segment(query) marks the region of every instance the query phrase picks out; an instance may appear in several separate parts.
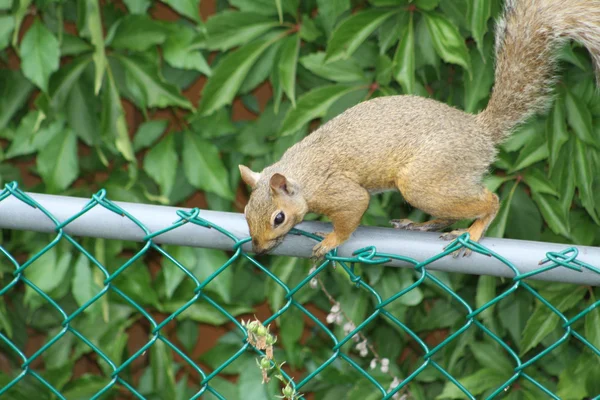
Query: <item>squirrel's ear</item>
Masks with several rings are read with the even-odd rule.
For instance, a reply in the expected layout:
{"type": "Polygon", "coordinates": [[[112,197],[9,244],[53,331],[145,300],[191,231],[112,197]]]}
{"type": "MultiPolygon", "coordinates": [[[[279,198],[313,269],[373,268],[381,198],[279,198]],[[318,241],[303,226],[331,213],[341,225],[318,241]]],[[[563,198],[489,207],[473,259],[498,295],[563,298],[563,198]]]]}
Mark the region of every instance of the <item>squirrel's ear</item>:
{"type": "Polygon", "coordinates": [[[283,175],[279,173],[275,173],[270,180],[270,186],[273,192],[277,194],[282,194],[291,195],[295,194],[295,184],[289,180],[283,175]]]}
{"type": "Polygon", "coordinates": [[[256,187],[256,184],[262,174],[254,172],[250,169],[247,167],[243,165],[238,165],[240,172],[243,181],[253,189],[256,187]]]}

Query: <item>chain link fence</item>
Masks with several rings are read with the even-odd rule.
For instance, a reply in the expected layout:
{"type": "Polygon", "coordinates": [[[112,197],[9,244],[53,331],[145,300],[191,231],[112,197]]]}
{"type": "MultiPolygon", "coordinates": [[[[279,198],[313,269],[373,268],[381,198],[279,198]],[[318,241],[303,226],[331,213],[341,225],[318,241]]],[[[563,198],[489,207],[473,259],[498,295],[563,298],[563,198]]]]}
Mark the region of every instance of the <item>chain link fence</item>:
{"type": "MultiPolygon", "coordinates": [[[[0,245],[0,251],[14,267],[10,284],[0,288],[0,298],[7,299],[23,284],[33,290],[61,315],[62,329],[42,345],[29,357],[5,331],[0,330],[0,341],[22,360],[21,372],[0,389],[0,398],[7,398],[6,394],[27,377],[35,378],[60,400],[68,398],[32,367],[32,363],[69,332],[111,367],[110,381],[90,398],[97,400],[117,386],[139,399],[146,398],[123,377],[123,371],[153,346],[161,342],[182,358],[201,378],[200,389],[191,399],[198,399],[208,392],[220,399],[227,398],[211,385],[211,381],[246,352],[263,353],[248,342],[248,333],[239,321],[204,290],[223,272],[239,259],[245,259],[285,291],[284,304],[278,311],[262,322],[266,326],[293,308],[297,309],[313,322],[331,341],[331,355],[327,361],[310,370],[303,379],[295,381],[283,371],[284,376],[298,392],[332,363],[342,361],[348,364],[372,384],[372,391],[380,396],[375,398],[389,399],[395,396],[428,367],[435,368],[461,391],[465,398],[477,398],[463,385],[432,357],[468,329],[474,326],[499,345],[513,359],[513,374],[487,398],[500,398],[505,390],[518,381],[528,381],[539,389],[540,399],[545,395],[554,399],[560,398],[525,370],[532,365],[542,363],[543,358],[568,340],[577,340],[582,351],[590,351],[597,363],[588,367],[600,370],[600,348],[573,327],[600,304],[600,300],[594,302],[582,311],[569,318],[528,283],[526,279],[554,268],[566,268],[578,271],[585,269],[600,275],[600,268],[578,260],[578,249],[573,247],[557,252],[548,253],[537,270],[522,273],[504,257],[479,244],[469,240],[468,234],[463,235],[449,245],[442,253],[423,261],[395,254],[381,253],[374,246],[357,250],[352,257],[340,257],[333,251],[297,285],[289,287],[280,278],[241,248],[250,238],[239,238],[216,224],[203,219],[200,210],[178,211],[173,224],[161,230],[152,232],[134,216],[107,198],[104,189],[94,195],[82,210],[64,221],[60,221],[31,197],[19,189],[16,183],[9,183],[0,194],[0,203],[11,196],[36,209],[55,225],[56,237],[39,252],[29,255],[27,261],[21,262],[0,245]],[[564,331],[562,337],[536,355],[526,360],[479,319],[483,312],[517,291],[529,293],[557,316],[564,331]],[[236,353],[211,372],[205,371],[163,333],[164,327],[197,302],[205,302],[232,324],[243,338],[236,353]],[[77,309],[70,311],[65,310],[47,294],[26,277],[25,272],[42,256],[60,243],[66,241],[75,247],[103,275],[103,286],[98,293],[77,309]],[[386,318],[417,343],[422,352],[422,364],[390,390],[380,382],[351,354],[342,348],[377,318],[386,318]],[[161,322],[118,287],[115,280],[150,250],[155,250],[175,265],[195,286],[187,302],[161,322]],[[119,363],[73,325],[73,321],[94,303],[101,301],[109,293],[118,296],[142,315],[151,325],[151,338],[129,358],[119,363]],[[330,328],[294,298],[298,291],[308,285],[325,270],[332,267],[341,268],[358,291],[364,291],[375,300],[376,305],[373,312],[363,321],[356,321],[355,329],[339,339],[330,328]],[[476,309],[428,270],[429,265],[463,247],[497,259],[515,274],[510,288],[476,309]],[[112,272],[70,235],[65,232],[66,227],[95,207],[102,207],[131,221],[144,233],[144,246],[125,263],[112,272]],[[451,333],[440,343],[432,348],[410,327],[388,310],[390,305],[425,282],[437,287],[459,305],[466,316],[461,328],[451,333]],[[155,243],[156,238],[185,224],[193,224],[199,229],[213,229],[230,240],[232,256],[212,274],[201,281],[184,264],[155,243]],[[385,299],[357,273],[354,267],[358,264],[375,265],[388,263],[392,260],[399,260],[412,264],[416,279],[413,284],[385,299]]],[[[316,241],[320,237],[295,229],[293,234],[306,236],[316,241]]]]}

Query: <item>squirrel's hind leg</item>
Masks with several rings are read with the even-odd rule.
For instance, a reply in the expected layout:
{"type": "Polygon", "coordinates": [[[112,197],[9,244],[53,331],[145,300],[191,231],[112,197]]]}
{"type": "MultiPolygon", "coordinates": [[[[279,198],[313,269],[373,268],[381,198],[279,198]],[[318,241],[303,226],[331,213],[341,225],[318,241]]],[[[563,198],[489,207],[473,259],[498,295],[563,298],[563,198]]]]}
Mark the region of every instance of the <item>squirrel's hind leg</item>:
{"type": "MultiPolygon", "coordinates": [[[[471,240],[476,242],[480,240],[499,210],[499,201],[496,195],[483,187],[463,186],[460,191],[454,187],[448,188],[443,185],[432,184],[433,179],[423,180],[418,175],[397,179],[397,185],[406,200],[413,206],[437,218],[431,222],[436,224],[441,220],[451,220],[476,219],[467,230],[471,240]]],[[[471,253],[471,249],[461,248],[453,254],[456,258],[461,252],[465,257],[471,253]]],[[[462,183],[461,177],[457,177],[457,182],[462,183]]],[[[458,234],[460,232],[450,232],[458,234]]]]}
{"type": "Polygon", "coordinates": [[[413,231],[439,231],[451,225],[457,221],[456,219],[445,219],[441,218],[419,223],[415,222],[409,219],[398,219],[390,220],[390,224],[397,229],[401,229],[413,231]]]}

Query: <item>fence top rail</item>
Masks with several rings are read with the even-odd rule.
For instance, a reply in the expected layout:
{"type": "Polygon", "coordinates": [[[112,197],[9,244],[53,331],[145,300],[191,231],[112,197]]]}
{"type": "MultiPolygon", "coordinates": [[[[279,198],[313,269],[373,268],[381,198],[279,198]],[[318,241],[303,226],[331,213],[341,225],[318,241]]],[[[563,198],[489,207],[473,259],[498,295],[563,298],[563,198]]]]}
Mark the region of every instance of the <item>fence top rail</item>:
{"type": "MultiPolygon", "coordinates": [[[[374,246],[378,253],[398,254],[420,261],[428,259],[440,253],[447,243],[438,238],[439,234],[428,232],[410,232],[380,227],[359,227],[346,243],[339,247],[338,255],[349,258],[356,249],[374,246]]],[[[66,225],[65,232],[71,235],[140,242],[144,241],[147,234],[129,219],[98,206],[93,208],[80,217],[66,225]]],[[[571,246],[563,244],[492,238],[487,237],[481,240],[482,245],[507,259],[523,274],[539,270],[541,261],[550,254],[563,252],[571,246]]],[[[40,232],[56,232],[56,223],[31,206],[14,196],[9,196],[0,202],[0,229],[26,230],[40,232]]],[[[443,257],[427,266],[433,270],[513,278],[515,273],[506,265],[494,257],[474,253],[469,257],[443,257]]],[[[228,250],[232,250],[232,240],[213,229],[198,229],[191,224],[184,225],[154,237],[153,241],[157,243],[228,250]]],[[[153,233],[168,227],[178,220],[177,211],[190,209],[177,207],[121,202],[113,202],[136,218],[153,233]]],[[[84,198],[31,193],[25,193],[40,204],[62,223],[81,211],[91,200],[84,198]]],[[[584,268],[579,271],[568,268],[559,267],[531,276],[530,279],[561,282],[595,286],[600,286],[600,275],[584,268]]],[[[200,210],[200,217],[221,227],[241,239],[249,237],[247,225],[243,215],[237,213],[200,210]]],[[[290,234],[272,254],[308,258],[315,243],[308,237],[290,234]]],[[[576,246],[578,251],[577,260],[593,265],[600,265],[600,247],[576,246]]],[[[320,222],[303,222],[296,228],[309,232],[321,232],[331,230],[331,225],[320,222]]],[[[414,267],[409,263],[393,259],[383,265],[398,267],[414,267]]],[[[247,242],[242,248],[250,253],[251,247],[247,242]]]]}

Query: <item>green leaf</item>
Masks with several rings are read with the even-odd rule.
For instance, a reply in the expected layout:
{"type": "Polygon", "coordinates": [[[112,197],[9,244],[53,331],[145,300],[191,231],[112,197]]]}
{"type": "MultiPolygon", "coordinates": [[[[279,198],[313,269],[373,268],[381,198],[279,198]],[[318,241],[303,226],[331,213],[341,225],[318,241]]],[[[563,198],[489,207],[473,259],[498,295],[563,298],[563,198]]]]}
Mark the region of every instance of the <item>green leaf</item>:
{"type": "MultiPolygon", "coordinates": [[[[526,353],[537,345],[558,326],[560,318],[546,306],[539,302],[538,305],[529,319],[525,328],[522,333],[522,349],[520,353],[522,355],[526,353]]],[[[553,304],[555,308],[562,312],[569,310],[580,302],[586,291],[585,287],[574,287],[571,285],[566,285],[564,290],[558,290],[540,293],[546,300],[553,304]]]]}
{"type": "MultiPolygon", "coordinates": [[[[57,246],[51,248],[33,263],[25,269],[25,276],[30,280],[41,290],[47,293],[56,288],[63,283],[62,280],[68,270],[72,257],[71,252],[62,252],[59,257],[57,246]]],[[[30,287],[26,287],[26,298],[31,298],[34,292],[30,287]]]]}
{"type": "Polygon", "coordinates": [[[386,20],[399,11],[390,11],[378,9],[372,9],[359,12],[345,19],[336,29],[333,33],[328,43],[325,61],[326,62],[349,58],[366,39],[373,32],[386,20]]]}
{"type": "MultiPolygon", "coordinates": [[[[385,300],[393,296],[397,293],[413,284],[414,282],[414,276],[411,271],[402,269],[392,269],[384,272],[383,276],[379,281],[375,287],[376,287],[383,300],[385,300]]],[[[411,290],[392,302],[386,309],[393,312],[398,306],[415,306],[421,303],[423,299],[423,293],[420,287],[416,287],[411,290]]]]}
{"type": "MultiPolygon", "coordinates": [[[[472,60],[473,77],[472,79],[466,78],[464,80],[465,100],[464,98],[465,107],[465,111],[471,113],[475,113],[481,110],[482,106],[480,105],[484,99],[487,99],[491,91],[492,86],[494,82],[494,72],[493,63],[484,60],[476,54],[477,49],[471,49],[470,55],[472,60]]],[[[484,50],[479,50],[487,53],[488,49],[488,45],[484,50]]]]}
{"type": "Polygon", "coordinates": [[[585,384],[584,384],[586,372],[594,369],[588,367],[589,360],[579,359],[564,368],[558,377],[558,383],[554,393],[562,399],[567,399],[571,400],[591,398],[585,384]]]}
{"type": "Polygon", "coordinates": [[[406,20],[407,12],[400,12],[396,17],[386,20],[381,26],[378,33],[379,54],[381,55],[386,54],[389,49],[399,40],[401,33],[406,24],[406,20]]]}
{"type": "Polygon", "coordinates": [[[161,0],[165,3],[172,7],[176,11],[182,15],[187,17],[201,24],[200,11],[199,13],[200,4],[200,0],[161,0]]]}
{"type": "Polygon", "coordinates": [[[347,83],[365,80],[365,76],[361,68],[352,58],[344,61],[325,62],[325,52],[315,52],[300,58],[300,64],[317,76],[333,81],[343,83],[347,83]]]}
{"type": "Polygon", "coordinates": [[[154,120],[152,121],[147,121],[140,125],[135,135],[133,143],[133,148],[135,152],[137,152],[142,149],[151,146],[164,132],[168,124],[168,120],[154,120]]]}
{"type": "Polygon", "coordinates": [[[467,12],[467,17],[473,37],[477,43],[477,47],[482,57],[485,57],[483,50],[483,40],[484,36],[487,31],[488,24],[487,23],[491,15],[491,0],[469,0],[467,4],[468,5],[467,12]]]}
{"type": "Polygon", "coordinates": [[[415,32],[416,34],[416,49],[415,47],[416,58],[415,63],[417,68],[427,65],[432,66],[437,73],[439,79],[440,75],[440,58],[437,54],[434,44],[425,19],[424,18],[420,18],[417,23],[415,32]]]}
{"type": "Polygon", "coordinates": [[[151,0],[124,0],[124,2],[128,9],[130,13],[135,14],[145,14],[150,6],[151,4],[151,0]]]}
{"type": "Polygon", "coordinates": [[[55,111],[59,111],[65,107],[65,103],[68,99],[72,89],[79,80],[83,72],[92,60],[91,57],[82,56],[74,59],[73,61],[60,68],[57,73],[53,75],[49,85],[49,94],[51,99],[50,104],[55,111]]]}
{"type": "MultiPolygon", "coordinates": [[[[92,272],[89,259],[84,254],[80,254],[78,257],[74,267],[74,274],[72,280],[72,293],[76,302],[80,307],[93,298],[96,294],[100,292],[100,287],[95,283],[92,272]]],[[[89,313],[93,311],[94,307],[89,307],[84,310],[85,313],[89,313]]]]}
{"type": "Polygon", "coordinates": [[[199,50],[194,47],[193,42],[196,34],[193,30],[182,25],[170,33],[163,47],[165,61],[175,68],[198,71],[210,77],[212,72],[203,55],[199,50]]]}
{"type": "Polygon", "coordinates": [[[34,135],[39,129],[42,122],[46,117],[45,114],[40,111],[34,110],[30,110],[27,114],[20,122],[19,126],[15,135],[15,139],[11,143],[5,155],[7,159],[36,152],[37,148],[34,142],[34,135]]]}
{"type": "Polygon", "coordinates": [[[485,235],[491,237],[503,237],[505,232],[509,214],[511,204],[514,193],[520,181],[516,180],[511,189],[508,196],[504,199],[503,199],[499,210],[497,215],[494,219],[485,235]]]}
{"type": "Polygon", "coordinates": [[[67,389],[62,392],[62,395],[70,400],[87,400],[95,395],[103,389],[106,385],[106,381],[104,377],[86,374],[70,383],[67,389]]]}
{"type": "Polygon", "coordinates": [[[594,137],[592,125],[592,117],[588,107],[579,97],[576,97],[572,92],[566,91],[565,102],[567,113],[567,119],[569,124],[576,134],[579,139],[580,140],[589,145],[600,148],[600,139],[594,137]]]}
{"type": "Polygon", "coordinates": [[[60,53],[62,57],[69,55],[79,55],[82,53],[86,53],[92,50],[93,48],[88,42],[77,36],[69,34],[63,34],[60,53]]]}
{"type": "Polygon", "coordinates": [[[523,181],[529,186],[531,190],[537,193],[541,193],[550,194],[558,197],[559,195],[554,185],[545,175],[539,168],[533,168],[526,171],[523,175],[523,181]]]}
{"type": "MultiPolygon", "coordinates": [[[[276,275],[283,283],[288,284],[290,283],[290,278],[301,264],[301,259],[294,257],[277,257],[274,262],[271,268],[272,273],[276,275]]],[[[280,310],[284,303],[285,291],[276,281],[269,279],[266,284],[265,289],[270,307],[273,312],[274,313],[280,310]]]]}
{"type": "Polygon", "coordinates": [[[190,320],[184,320],[177,323],[177,336],[178,340],[182,343],[188,354],[191,353],[198,342],[199,330],[199,326],[194,322],[190,320]]]}
{"type": "Polygon", "coordinates": [[[379,55],[377,59],[376,67],[375,72],[376,70],[376,79],[377,83],[381,86],[388,86],[390,83],[392,78],[392,74],[394,66],[392,60],[388,56],[384,54],[385,55],[379,55]]]}
{"type": "Polygon", "coordinates": [[[208,19],[206,26],[208,32],[208,36],[205,41],[206,48],[210,50],[219,50],[223,51],[249,42],[280,24],[275,20],[256,13],[232,11],[228,10],[217,14],[208,19]]]}
{"type": "Polygon", "coordinates": [[[306,42],[313,42],[321,36],[322,32],[312,19],[307,15],[303,13],[302,19],[302,23],[300,28],[299,35],[301,39],[306,42]]]}
{"type": "Polygon", "coordinates": [[[2,70],[0,74],[0,131],[5,128],[16,112],[24,106],[34,87],[19,71],[2,70]]]}
{"type": "Polygon", "coordinates": [[[556,199],[547,195],[536,193],[532,193],[532,197],[538,206],[541,213],[551,230],[555,233],[568,238],[569,236],[569,224],[566,211],[561,206],[560,202],[556,199]]]}
{"type": "Polygon", "coordinates": [[[441,14],[433,12],[422,13],[428,28],[433,45],[438,55],[446,62],[460,65],[468,71],[471,76],[472,72],[469,54],[464,40],[456,26],[441,14]]]}
{"type": "Polygon", "coordinates": [[[543,135],[535,134],[520,152],[518,157],[513,166],[508,172],[511,173],[520,170],[545,159],[549,157],[548,143],[543,135]]]}
{"type": "Polygon", "coordinates": [[[14,13],[15,26],[13,32],[12,43],[12,47],[16,49],[18,47],[18,43],[20,30],[21,25],[23,20],[28,13],[28,10],[32,0],[19,0],[17,4],[18,4],[14,13]]]}
{"type": "Polygon", "coordinates": [[[215,145],[186,130],[184,136],[183,161],[184,171],[189,182],[197,188],[205,190],[216,194],[224,198],[233,200],[234,196],[229,184],[229,177],[228,172],[219,156],[219,152],[215,145]]]}
{"type": "Polygon", "coordinates": [[[530,193],[528,193],[523,185],[519,185],[516,190],[512,201],[509,220],[506,228],[506,232],[505,236],[515,239],[528,240],[541,240],[541,233],[543,229],[543,219],[538,208],[531,198],[530,193]]]}
{"type": "Polygon", "coordinates": [[[193,108],[189,100],[182,96],[178,89],[173,85],[169,84],[162,79],[154,65],[148,65],[147,61],[133,56],[127,57],[115,54],[114,56],[125,70],[128,87],[131,92],[136,94],[135,97],[141,107],[155,107],[164,108],[170,106],[174,106],[189,109],[193,108]]]}
{"type": "Polygon", "coordinates": [[[237,382],[239,399],[275,399],[276,395],[280,394],[279,385],[279,381],[276,379],[271,379],[268,384],[263,384],[260,368],[256,364],[256,360],[253,358],[244,361],[244,367],[241,371],[237,382]]]}
{"type": "Polygon", "coordinates": [[[108,84],[103,88],[102,99],[101,130],[104,137],[109,138],[114,138],[116,147],[126,160],[133,162],[135,159],[128,131],[124,112],[121,103],[120,96],[111,71],[109,68],[108,73],[108,84]]]}
{"type": "Polygon", "coordinates": [[[0,50],[5,49],[10,43],[11,39],[11,35],[15,26],[15,21],[13,17],[9,15],[0,15],[0,50]]]}
{"type": "MultiPolygon", "coordinates": [[[[478,309],[494,299],[496,296],[496,288],[497,278],[492,276],[480,276],[478,280],[476,295],[476,306],[478,309]]],[[[479,315],[488,323],[493,317],[493,311],[496,305],[492,305],[494,306],[489,307],[479,315]]]]}
{"type": "Polygon", "coordinates": [[[600,225],[600,220],[595,210],[595,196],[598,195],[593,189],[592,185],[595,178],[593,165],[594,165],[590,149],[588,149],[582,141],[575,137],[575,150],[574,154],[575,162],[575,171],[576,185],[579,191],[579,196],[585,209],[587,210],[589,215],[592,217],[596,224],[600,225]]]}
{"type": "MultiPolygon", "coordinates": [[[[278,12],[276,4],[274,0],[229,0],[229,3],[233,6],[238,8],[243,12],[250,12],[268,16],[277,16],[278,12]]],[[[285,14],[295,16],[299,5],[298,0],[287,0],[282,3],[282,9],[285,14]]]]}
{"type": "Polygon", "coordinates": [[[414,4],[418,9],[423,10],[430,11],[434,9],[439,5],[440,1],[441,0],[415,0],[414,4]]]}
{"type": "Polygon", "coordinates": [[[124,49],[136,51],[145,51],[158,45],[163,43],[167,37],[167,30],[159,23],[146,15],[137,15],[133,14],[124,16],[118,23],[111,40],[108,44],[115,49],[124,49]]]}
{"type": "MultiPolygon", "coordinates": [[[[489,389],[498,387],[507,380],[511,376],[503,373],[500,373],[493,369],[487,368],[483,368],[472,374],[458,379],[463,386],[474,396],[478,395],[489,389]]],[[[451,382],[447,382],[445,385],[442,393],[435,398],[438,399],[462,399],[467,396],[456,385],[451,382]]]]}
{"type": "Polygon", "coordinates": [[[556,165],[562,146],[569,140],[569,134],[567,130],[565,111],[565,102],[563,96],[557,96],[550,114],[547,119],[546,130],[546,134],[549,150],[549,160],[550,170],[552,171],[556,165]]]}
{"type": "MultiPolygon", "coordinates": [[[[198,322],[205,323],[218,326],[232,321],[223,313],[210,304],[205,301],[197,301],[187,308],[182,315],[183,317],[191,319],[198,322]]],[[[234,306],[225,306],[221,305],[226,312],[235,317],[243,314],[250,313],[254,311],[253,307],[236,305],[234,306]]],[[[161,312],[174,313],[184,306],[187,300],[185,301],[172,301],[163,303],[158,308],[161,312]]]]}
{"type": "MultiPolygon", "coordinates": [[[[600,307],[596,307],[587,313],[585,317],[585,333],[584,335],[587,340],[598,349],[600,350],[600,307]]],[[[594,296],[591,297],[592,302],[596,302],[594,296]]]]}
{"type": "Polygon", "coordinates": [[[64,190],[76,179],[79,173],[79,167],[77,151],[77,140],[73,131],[67,128],[54,137],[39,153],[37,159],[37,168],[49,192],[56,193],[64,190]]]}
{"type": "Polygon", "coordinates": [[[413,14],[410,12],[408,23],[402,33],[394,58],[394,77],[396,80],[402,87],[405,94],[415,94],[415,42],[413,22],[413,14]]]}
{"type": "Polygon", "coordinates": [[[283,122],[280,135],[283,136],[291,135],[300,129],[303,125],[316,118],[324,116],[330,106],[338,99],[344,95],[360,88],[361,87],[338,85],[328,85],[316,88],[301,96],[298,100],[296,108],[289,110],[283,122]]]}
{"type": "Polygon", "coordinates": [[[321,24],[323,24],[326,31],[328,35],[332,30],[339,16],[347,11],[351,9],[351,0],[316,0],[319,17],[321,24]]]}
{"type": "Polygon", "coordinates": [[[225,105],[230,104],[248,73],[260,55],[271,45],[272,40],[263,39],[248,44],[229,54],[222,59],[214,70],[212,75],[204,87],[199,107],[200,112],[205,115],[210,114],[225,105]]]}
{"type": "Polygon", "coordinates": [[[260,107],[258,104],[257,98],[254,94],[250,93],[260,85],[263,84],[270,74],[279,74],[277,66],[279,60],[280,50],[285,39],[277,42],[267,48],[250,69],[238,91],[238,95],[243,95],[241,99],[246,109],[256,114],[260,114],[260,107]]]}
{"type": "Polygon", "coordinates": [[[514,176],[507,176],[489,175],[484,178],[484,184],[486,188],[492,192],[496,192],[498,189],[503,183],[508,181],[514,179],[514,176]]]}
{"type": "Polygon", "coordinates": [[[74,84],[69,96],[66,106],[66,110],[69,127],[89,146],[98,144],[100,140],[100,126],[98,100],[93,94],[93,87],[83,80],[79,80],[74,84]]]}
{"type": "Polygon", "coordinates": [[[150,365],[152,373],[152,380],[156,393],[160,398],[169,399],[173,399],[175,396],[175,374],[173,369],[174,363],[172,351],[168,345],[161,340],[157,340],[150,348],[150,365]]]}
{"type": "MultiPolygon", "coordinates": [[[[513,370],[516,366],[512,364],[510,360],[506,356],[501,346],[485,342],[475,341],[469,342],[469,347],[477,360],[483,367],[488,368],[502,374],[506,374],[507,378],[511,375],[513,370]]],[[[494,289],[495,287],[496,277],[486,276],[480,276],[480,283],[482,278],[490,278],[494,280],[494,289]]]]}
{"type": "Polygon", "coordinates": [[[157,182],[161,189],[161,194],[167,196],[171,193],[175,179],[176,170],[178,161],[173,135],[168,135],[155,145],[146,155],[144,159],[143,168],[153,180],[157,182]]]}
{"type": "Polygon", "coordinates": [[[98,94],[102,86],[102,82],[107,63],[106,59],[102,24],[99,7],[98,0],[85,0],[86,14],[86,26],[90,33],[92,45],[94,46],[93,60],[95,65],[95,93],[98,94]]]}
{"type": "Polygon", "coordinates": [[[59,65],[60,50],[58,41],[52,33],[42,23],[38,18],[33,24],[24,36],[20,46],[21,66],[24,75],[44,92],[48,91],[48,83],[50,75],[58,69],[59,65]]]}
{"type": "Polygon", "coordinates": [[[280,53],[278,66],[279,78],[284,92],[295,107],[295,92],[296,70],[300,45],[300,39],[298,35],[292,35],[284,40],[280,53]]]}

